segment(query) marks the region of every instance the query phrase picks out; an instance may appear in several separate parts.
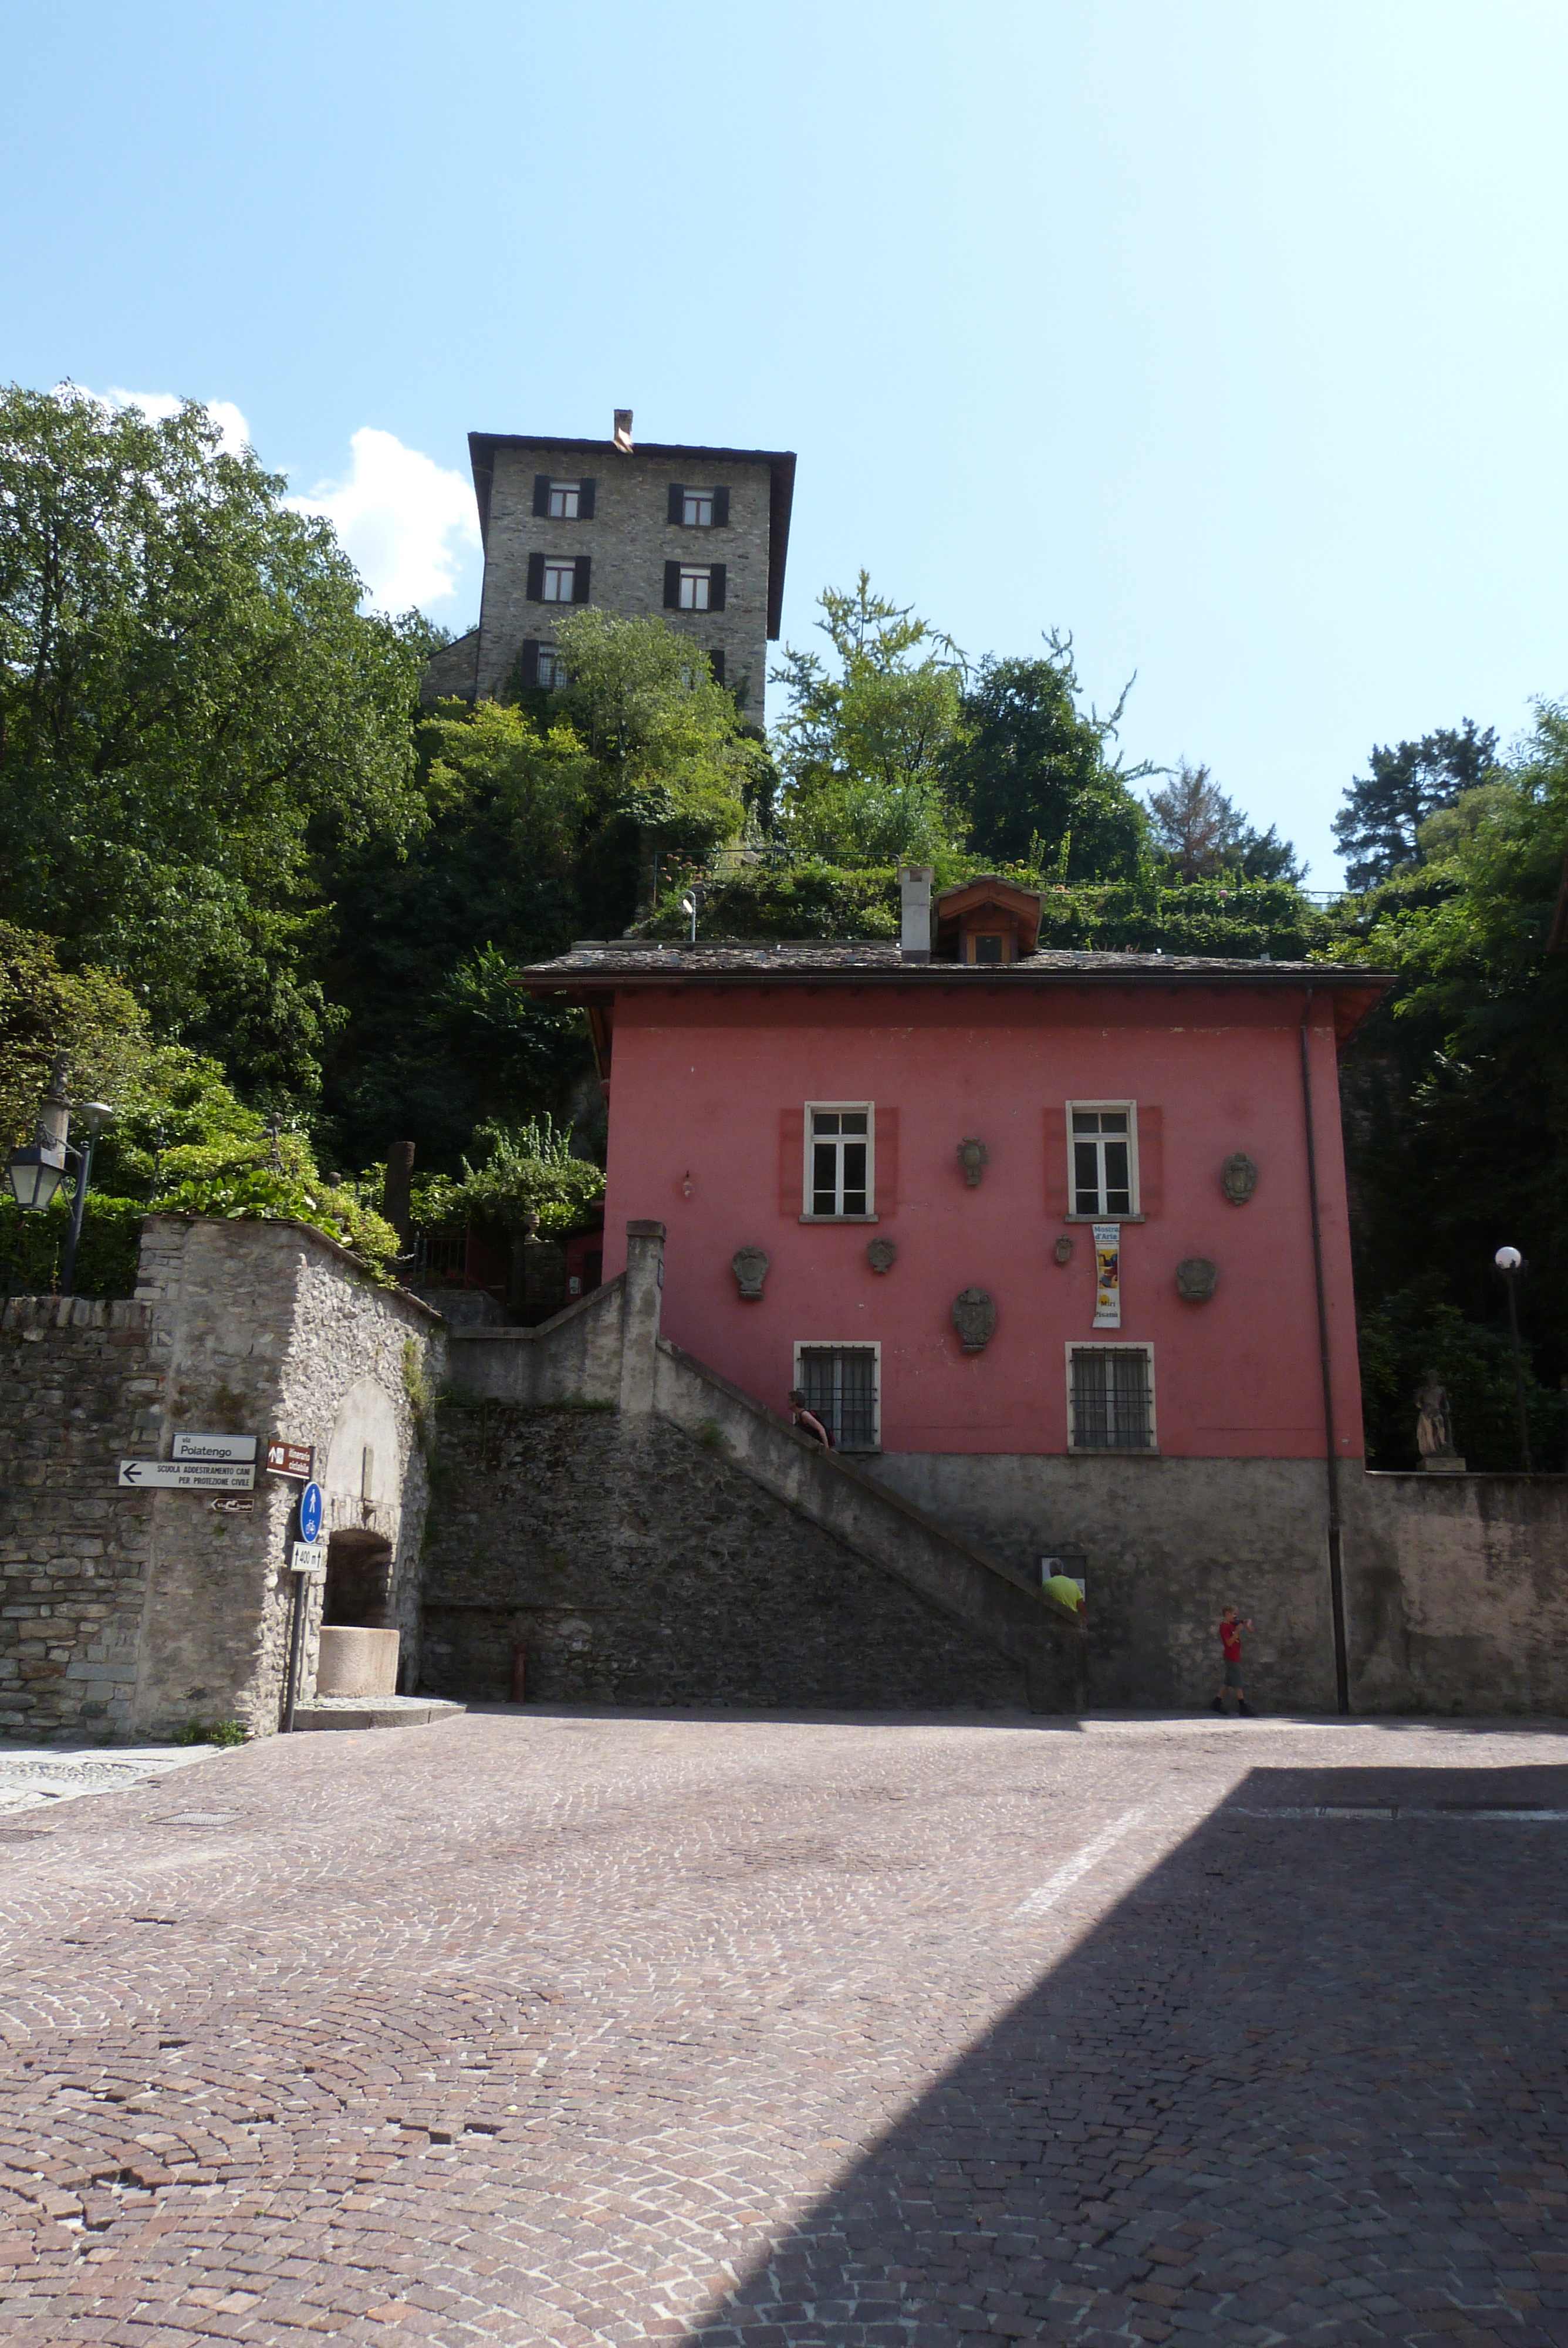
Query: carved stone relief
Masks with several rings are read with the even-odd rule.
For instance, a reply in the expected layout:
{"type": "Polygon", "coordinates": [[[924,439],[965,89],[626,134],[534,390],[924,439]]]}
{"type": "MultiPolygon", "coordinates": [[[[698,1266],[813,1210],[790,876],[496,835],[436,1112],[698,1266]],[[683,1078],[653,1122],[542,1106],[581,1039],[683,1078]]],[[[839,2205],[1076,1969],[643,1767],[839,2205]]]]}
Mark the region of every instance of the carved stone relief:
{"type": "Polygon", "coordinates": [[[966,1354],[984,1350],[994,1333],[997,1316],[995,1303],[989,1292],[976,1286],[963,1291],[953,1302],[951,1318],[966,1354]]]}
{"type": "Polygon", "coordinates": [[[874,1273],[886,1274],[897,1258],[897,1247],[892,1240],[878,1236],[868,1242],[866,1252],[867,1261],[874,1273]]]}
{"type": "Polygon", "coordinates": [[[1199,1256],[1184,1260],[1178,1264],[1175,1278],[1179,1294],[1186,1301],[1202,1302],[1212,1298],[1217,1282],[1217,1266],[1210,1260],[1199,1256]]]}
{"type": "Polygon", "coordinates": [[[1242,1206],[1251,1199],[1257,1186],[1258,1168],[1245,1152],[1237,1150],[1226,1159],[1221,1170],[1221,1183],[1225,1195],[1233,1205],[1242,1206]]]}
{"type": "Polygon", "coordinates": [[[989,1152],[984,1142],[973,1138],[967,1138],[958,1145],[958,1157],[963,1169],[966,1184],[969,1187],[979,1187],[983,1171],[989,1161],[989,1152]]]}
{"type": "Polygon", "coordinates": [[[1074,1240],[1070,1233],[1062,1232],[1055,1241],[1052,1252],[1055,1262],[1060,1266],[1065,1266],[1071,1259],[1074,1252],[1074,1240]]]}
{"type": "Polygon", "coordinates": [[[732,1269],[737,1281],[741,1299],[746,1301],[761,1301],[764,1293],[764,1284],[770,1264],[770,1258],[765,1251],[756,1246],[743,1246],[735,1252],[732,1259],[732,1269]]]}

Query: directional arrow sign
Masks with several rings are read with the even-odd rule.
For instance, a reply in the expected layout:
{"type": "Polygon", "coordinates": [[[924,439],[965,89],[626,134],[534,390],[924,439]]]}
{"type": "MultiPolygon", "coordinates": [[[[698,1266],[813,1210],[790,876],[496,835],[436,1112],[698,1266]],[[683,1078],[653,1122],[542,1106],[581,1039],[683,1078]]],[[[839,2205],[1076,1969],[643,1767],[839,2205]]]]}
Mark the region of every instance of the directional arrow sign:
{"type": "Polygon", "coordinates": [[[143,1489],[161,1488],[207,1491],[248,1491],[253,1489],[255,1479],[254,1464],[228,1464],[185,1460],[166,1462],[143,1459],[122,1459],[118,1465],[118,1487],[143,1489]]]}
{"type": "Polygon", "coordinates": [[[171,1457],[176,1461],[202,1461],[213,1463],[254,1462],[257,1451],[257,1438],[253,1436],[211,1433],[204,1434],[179,1432],[174,1436],[171,1457]]]}

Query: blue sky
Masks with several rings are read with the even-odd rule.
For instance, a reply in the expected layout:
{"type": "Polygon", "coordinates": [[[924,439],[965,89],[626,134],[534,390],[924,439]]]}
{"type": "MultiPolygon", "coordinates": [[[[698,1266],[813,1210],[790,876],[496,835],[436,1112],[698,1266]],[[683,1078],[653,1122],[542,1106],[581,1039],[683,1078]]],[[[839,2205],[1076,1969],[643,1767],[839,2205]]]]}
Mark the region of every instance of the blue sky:
{"type": "Polygon", "coordinates": [[[795,448],[800,456],[785,633],[803,641],[818,589],[865,566],[975,653],[1030,651],[1050,625],[1073,630],[1086,686],[1102,705],[1137,670],[1122,739],[1132,757],[1203,760],[1259,825],[1276,820],[1311,856],[1315,886],[1337,885],[1327,819],[1370,746],[1471,716],[1515,735],[1533,696],[1568,693],[1564,593],[1568,13],[1557,0],[332,0],[120,5],[13,13],[0,107],[0,373],[230,403],[298,495],[325,495],[372,582],[458,628],[477,606],[465,437],[469,427],[608,434],[612,407],[631,405],[642,438],[795,448]]]}

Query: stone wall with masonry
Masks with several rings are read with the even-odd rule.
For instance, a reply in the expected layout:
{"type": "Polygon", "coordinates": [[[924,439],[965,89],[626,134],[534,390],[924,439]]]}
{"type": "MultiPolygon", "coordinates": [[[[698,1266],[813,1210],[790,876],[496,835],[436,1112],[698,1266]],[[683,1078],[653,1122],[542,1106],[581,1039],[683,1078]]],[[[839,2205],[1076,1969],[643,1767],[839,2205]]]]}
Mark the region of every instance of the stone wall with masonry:
{"type": "MultiPolygon", "coordinates": [[[[169,1457],[177,1431],[254,1435],[261,1454],[273,1435],[312,1446],[327,1499],[327,1527],[386,1556],[386,1622],[403,1631],[416,1669],[417,1565],[427,1487],[423,1446],[443,1365],[440,1319],[413,1298],[378,1286],[325,1237],[295,1224],[152,1217],[144,1227],[137,1300],[107,1304],[68,1300],[11,1300],[0,1331],[0,1734],[39,1740],[163,1737],[192,1719],[239,1718],[255,1735],[278,1726],[294,1586],[286,1563],[300,1486],[259,1469],[250,1506],[230,1510],[201,1491],[119,1489],[120,1459],[169,1457]]],[[[303,1694],[312,1688],[323,1583],[309,1582],[303,1694]]]]}

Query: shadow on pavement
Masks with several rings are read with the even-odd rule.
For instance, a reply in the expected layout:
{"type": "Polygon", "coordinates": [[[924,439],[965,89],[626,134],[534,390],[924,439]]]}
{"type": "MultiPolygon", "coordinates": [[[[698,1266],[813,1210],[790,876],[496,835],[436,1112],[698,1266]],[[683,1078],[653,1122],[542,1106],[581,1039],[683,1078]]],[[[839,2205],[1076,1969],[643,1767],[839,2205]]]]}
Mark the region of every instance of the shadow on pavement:
{"type": "MultiPolygon", "coordinates": [[[[772,2257],[686,2335],[687,2348],[977,2348],[980,2340],[1296,2343],[1506,2342],[1518,2348],[1568,2342],[1568,1768],[1255,1768],[1198,1829],[1155,1868],[775,2244],[772,2257]],[[1560,1810],[1556,1823],[1481,1813],[1560,1810]]],[[[1044,1935],[1048,1922],[1016,1919],[1004,1931],[1044,1935]]]]}

